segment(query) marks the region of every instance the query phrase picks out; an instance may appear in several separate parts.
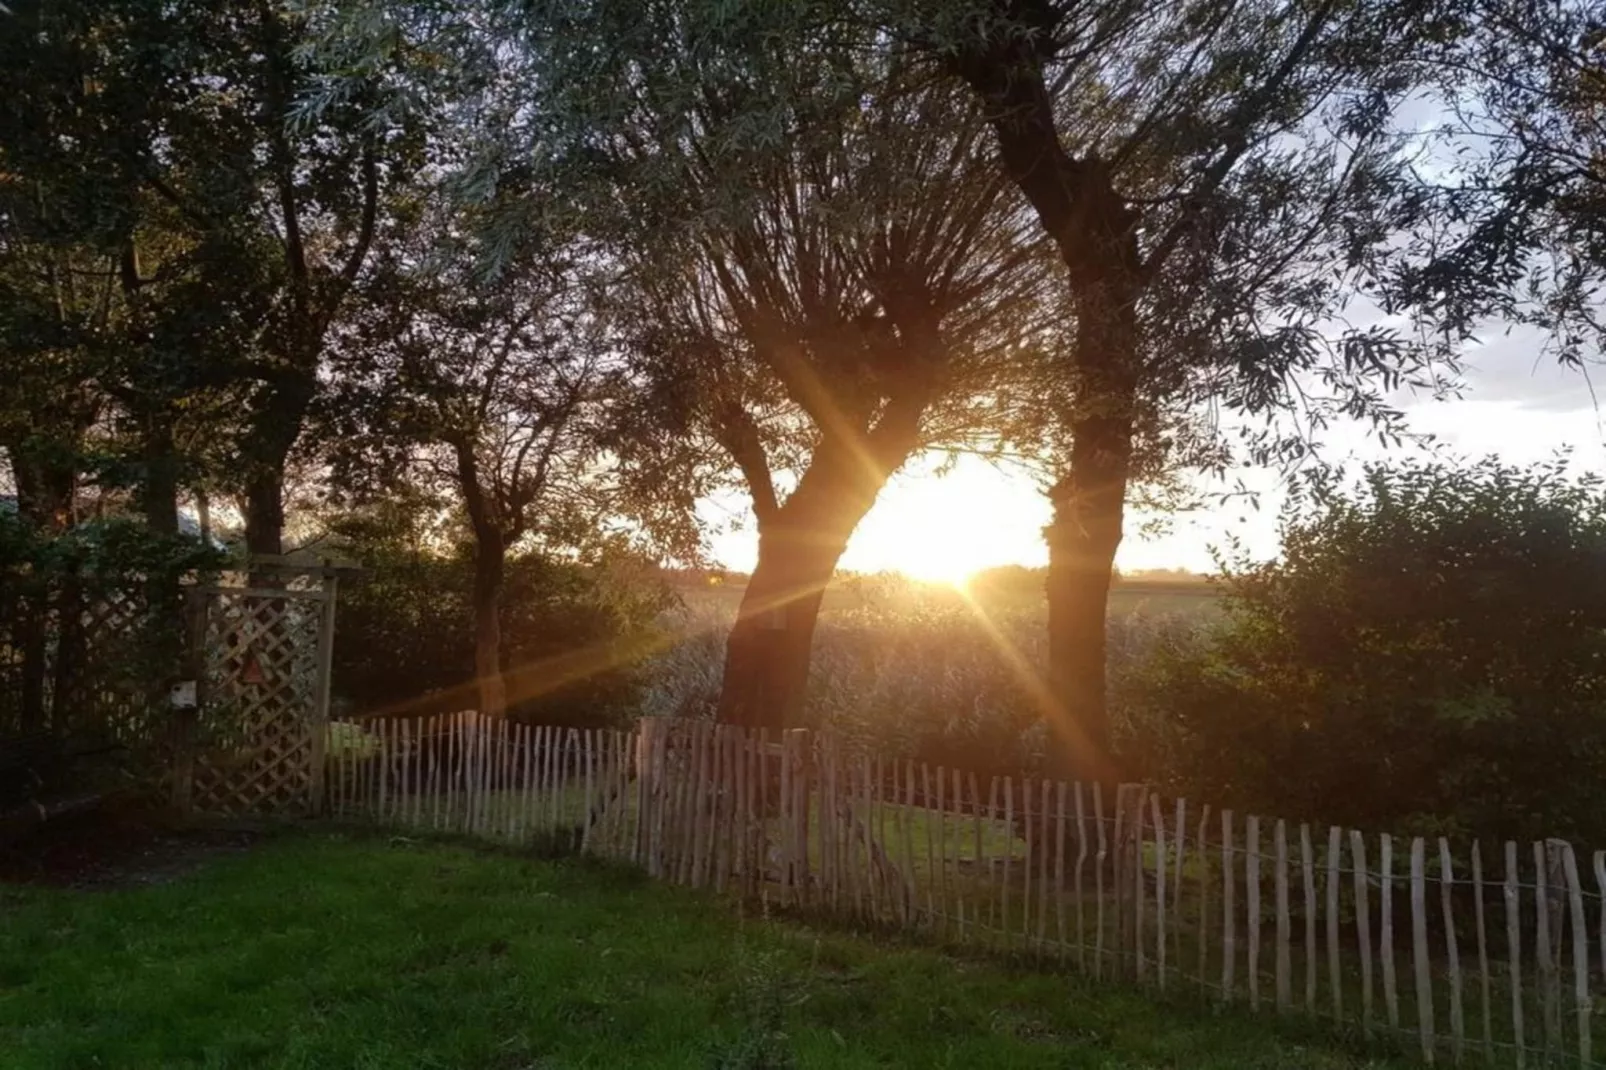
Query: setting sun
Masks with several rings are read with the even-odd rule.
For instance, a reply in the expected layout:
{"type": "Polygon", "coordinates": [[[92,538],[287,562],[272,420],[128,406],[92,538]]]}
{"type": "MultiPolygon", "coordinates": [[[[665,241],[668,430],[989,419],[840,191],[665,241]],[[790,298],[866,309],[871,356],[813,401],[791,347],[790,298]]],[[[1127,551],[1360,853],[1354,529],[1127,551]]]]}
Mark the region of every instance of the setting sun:
{"type": "Polygon", "coordinates": [[[840,564],[843,569],[867,572],[894,570],[924,581],[960,584],[980,570],[1004,564],[1041,564],[1045,560],[1040,531],[1048,518],[1047,503],[1024,474],[999,469],[977,458],[963,458],[950,471],[938,477],[929,465],[916,465],[889,484],[875,507],[856,532],[840,564]]]}
{"type": "MultiPolygon", "coordinates": [[[[981,570],[1006,565],[1043,566],[1047,560],[1041,531],[1049,520],[1049,504],[1033,480],[1022,470],[996,466],[976,457],[965,457],[939,476],[936,459],[913,461],[889,483],[851,539],[839,567],[846,571],[866,573],[897,571],[919,580],[959,585],[981,570]]],[[[1116,560],[1121,569],[1181,567],[1208,572],[1213,566],[1209,548],[1232,530],[1261,552],[1274,544],[1271,509],[1245,518],[1246,510],[1205,509],[1186,517],[1174,517],[1169,534],[1150,538],[1141,530],[1145,515],[1129,509],[1126,537],[1116,560]]],[[[742,530],[723,532],[712,540],[714,555],[724,566],[742,571],[752,570],[756,556],[756,533],[749,517],[742,530]]],[[[733,518],[743,506],[734,502],[709,511],[710,522],[733,518]]]]}

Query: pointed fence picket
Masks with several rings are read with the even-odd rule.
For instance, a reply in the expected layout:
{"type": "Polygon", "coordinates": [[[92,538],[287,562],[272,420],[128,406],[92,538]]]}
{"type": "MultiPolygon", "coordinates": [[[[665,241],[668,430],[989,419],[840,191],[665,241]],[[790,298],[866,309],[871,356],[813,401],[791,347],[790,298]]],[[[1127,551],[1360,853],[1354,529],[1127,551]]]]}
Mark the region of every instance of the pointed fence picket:
{"type": "Polygon", "coordinates": [[[447,832],[542,850],[578,851],[639,866],[656,878],[858,923],[926,932],[943,940],[1058,959],[1087,973],[1197,992],[1267,1013],[1325,1015],[1416,1052],[1424,1061],[1525,1066],[1593,1066],[1599,1023],[1594,1001],[1606,984],[1606,851],[1583,858],[1558,839],[1486,850],[1478,843],[1397,839],[1191,805],[1136,784],[1113,786],[935,767],[865,752],[844,741],[793,729],[779,735],[704,722],[645,719],[629,731],[528,726],[466,713],[335,723],[324,746],[324,810],[339,819],[421,832],[447,832]]]}

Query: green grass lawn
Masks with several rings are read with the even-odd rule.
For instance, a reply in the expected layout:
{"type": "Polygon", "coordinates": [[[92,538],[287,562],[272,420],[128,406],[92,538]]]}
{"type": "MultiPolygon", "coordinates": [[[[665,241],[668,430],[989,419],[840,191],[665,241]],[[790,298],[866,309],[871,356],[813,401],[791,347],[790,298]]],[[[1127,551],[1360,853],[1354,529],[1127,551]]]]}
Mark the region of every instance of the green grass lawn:
{"type": "Polygon", "coordinates": [[[0,887],[0,1066],[7,1068],[145,1067],[536,1068],[603,1067],[1355,1067],[1384,1065],[1259,1020],[1155,1004],[1120,989],[1088,987],[1072,979],[739,915],[730,904],[649,883],[641,875],[574,862],[546,862],[454,846],[309,833],[277,839],[164,885],[79,892],[0,887]]]}

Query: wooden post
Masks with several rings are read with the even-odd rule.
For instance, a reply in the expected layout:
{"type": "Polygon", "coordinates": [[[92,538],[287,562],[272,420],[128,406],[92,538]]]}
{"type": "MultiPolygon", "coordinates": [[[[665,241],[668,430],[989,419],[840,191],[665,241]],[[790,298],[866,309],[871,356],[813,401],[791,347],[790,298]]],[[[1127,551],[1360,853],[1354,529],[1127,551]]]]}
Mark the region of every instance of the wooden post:
{"type": "Polygon", "coordinates": [[[688,805],[684,816],[689,826],[686,843],[689,849],[684,860],[681,881],[693,887],[703,887],[704,881],[702,860],[709,829],[705,805],[710,781],[709,756],[709,735],[713,726],[710,722],[700,721],[691,723],[688,738],[690,749],[688,768],[688,805]]]}
{"type": "Polygon", "coordinates": [[[596,730],[587,730],[584,734],[585,790],[585,808],[581,818],[581,850],[587,852],[592,850],[592,824],[597,802],[596,790],[598,734],[596,730]]]}
{"type": "Polygon", "coordinates": [[[1105,898],[1104,885],[1104,876],[1108,851],[1102,787],[1101,783],[1095,782],[1091,785],[1092,791],[1097,848],[1094,861],[1096,924],[1094,952],[1095,956],[1095,976],[1102,978],[1104,967],[1105,898]]]}
{"type": "MultiPolygon", "coordinates": [[[[1166,984],[1167,962],[1167,849],[1164,825],[1158,795],[1150,795],[1151,819],[1155,837],[1156,877],[1156,967],[1159,987],[1163,992],[1166,984]]],[[[1142,878],[1140,866],[1140,883],[1142,878]]]]}
{"type": "Polygon", "coordinates": [[[316,657],[315,688],[313,710],[310,782],[310,803],[313,814],[324,813],[326,768],[325,760],[329,721],[332,667],[339,575],[330,570],[323,575],[322,599],[316,657]]]}
{"type": "Polygon", "coordinates": [[[1574,972],[1574,997],[1577,1028],[1578,1057],[1581,1066],[1588,1066],[1592,1061],[1592,1044],[1591,1029],[1592,1001],[1589,989],[1589,955],[1587,926],[1581,885],[1576,857],[1571,844],[1562,843],[1561,848],[1564,878],[1567,892],[1572,934],[1572,961],[1574,972]]]}
{"type": "Polygon", "coordinates": [[[1274,884],[1276,904],[1276,999],[1279,1010],[1285,1011],[1292,1006],[1291,981],[1291,924],[1288,879],[1288,848],[1285,822],[1279,819],[1274,826],[1275,877],[1274,884]]]}
{"type": "MultiPolygon", "coordinates": [[[[946,835],[946,815],[945,770],[939,766],[936,772],[935,816],[935,838],[936,848],[932,863],[935,869],[935,882],[941,929],[947,933],[949,916],[946,835]]],[[[933,801],[929,787],[927,793],[928,805],[933,801]]],[[[928,816],[928,831],[933,823],[928,816]]]]}
{"type": "Polygon", "coordinates": [[[1362,1019],[1364,1032],[1369,1035],[1373,1028],[1374,999],[1370,915],[1369,881],[1367,869],[1364,835],[1358,830],[1351,830],[1351,844],[1354,873],[1353,880],[1357,934],[1360,952],[1362,975],[1362,1019]]]}
{"type": "Polygon", "coordinates": [[[965,940],[965,880],[960,871],[959,862],[965,856],[965,782],[958,770],[954,770],[954,907],[959,913],[959,939],[965,940]]]}
{"type": "Polygon", "coordinates": [[[1062,957],[1067,951],[1067,933],[1065,907],[1065,842],[1068,831],[1067,818],[1067,783],[1061,779],[1056,784],[1055,866],[1054,888],[1057,944],[1062,957]]]}
{"type": "Polygon", "coordinates": [[[761,805],[756,801],[761,798],[758,764],[761,760],[757,741],[751,731],[743,729],[739,732],[742,759],[739,786],[740,802],[744,827],[740,851],[744,893],[754,895],[764,883],[766,834],[760,817],[761,805]]]}
{"type": "Polygon", "coordinates": [[[1211,927],[1210,894],[1212,883],[1210,848],[1208,837],[1211,824],[1211,807],[1207,804],[1202,807],[1198,830],[1197,841],[1200,866],[1200,891],[1198,916],[1196,928],[1198,935],[1198,966],[1196,977],[1202,991],[1208,988],[1209,947],[1211,927]]]}
{"type": "Polygon", "coordinates": [[[1474,906],[1476,918],[1476,933],[1479,964],[1483,1049],[1486,1061],[1492,1063],[1495,1059],[1492,1025],[1491,983],[1485,921],[1484,881],[1479,841],[1472,844],[1472,877],[1474,889],[1474,906]]]}
{"type": "Polygon", "coordinates": [[[391,743],[391,730],[394,722],[385,717],[377,722],[379,746],[378,754],[379,762],[379,784],[378,805],[376,814],[378,821],[382,824],[387,820],[390,798],[390,769],[393,758],[393,749],[391,743]]]}
{"type": "MultiPolygon", "coordinates": [[[[1044,778],[1039,785],[1038,813],[1039,829],[1037,853],[1038,857],[1038,896],[1036,946],[1040,954],[1043,949],[1046,936],[1046,919],[1048,910],[1049,872],[1049,851],[1043,848],[1042,840],[1050,836],[1050,782],[1044,778]]],[[[1063,828],[1056,828],[1057,832],[1061,833],[1058,842],[1063,843],[1063,828]]]]}
{"type": "Polygon", "coordinates": [[[194,686],[193,700],[175,705],[173,712],[172,728],[173,772],[171,788],[171,806],[182,817],[189,817],[193,809],[194,774],[200,717],[207,698],[208,659],[206,647],[211,596],[205,590],[193,587],[185,591],[185,673],[194,686]]]}
{"type": "Polygon", "coordinates": [[[1380,925],[1380,951],[1386,1012],[1390,1027],[1398,1029],[1400,1022],[1395,963],[1392,906],[1392,841],[1389,835],[1383,834],[1380,839],[1381,920],[1380,925]]]}
{"type": "Polygon", "coordinates": [[[637,788],[637,803],[638,823],[636,841],[636,860],[654,877],[660,876],[654,834],[657,807],[656,802],[659,741],[664,723],[660,718],[647,717],[639,720],[637,758],[638,767],[637,788]]]}
{"type": "Polygon", "coordinates": [[[1453,905],[1453,864],[1448,840],[1443,837],[1439,838],[1441,906],[1445,928],[1448,976],[1450,984],[1450,1022],[1453,1061],[1459,1065],[1464,1057],[1465,1034],[1463,999],[1463,986],[1453,905]]]}
{"type": "Polygon", "coordinates": [[[450,817],[444,798],[445,791],[449,788],[450,768],[447,750],[449,746],[451,719],[448,715],[435,715],[430,720],[428,729],[429,739],[427,750],[427,773],[429,800],[427,805],[428,815],[427,825],[431,830],[440,831],[450,817]]]}
{"type": "Polygon", "coordinates": [[[1598,935],[1600,943],[1600,957],[1603,974],[1606,974],[1606,850],[1596,850],[1592,857],[1592,868],[1596,880],[1599,899],[1598,935]]]}
{"type": "Polygon", "coordinates": [[[1113,952],[1118,970],[1124,968],[1129,946],[1129,889],[1126,809],[1129,790],[1128,785],[1118,784],[1115,791],[1113,823],[1111,838],[1111,879],[1115,910],[1114,927],[1115,943],[1113,952]]]}
{"type": "MultiPolygon", "coordinates": [[[[918,903],[919,881],[913,848],[913,828],[915,797],[915,780],[914,763],[907,760],[904,764],[901,835],[906,879],[908,886],[907,897],[909,918],[914,922],[918,922],[918,903]]],[[[894,794],[897,794],[898,771],[894,765],[894,794]]]]}
{"type": "Polygon", "coordinates": [[[1229,1001],[1233,998],[1236,960],[1236,941],[1235,864],[1232,857],[1233,845],[1233,811],[1225,808],[1221,814],[1221,847],[1223,866],[1223,961],[1221,979],[1222,999],[1229,1001]]]}
{"type": "Polygon", "coordinates": [[[411,740],[411,721],[404,719],[398,723],[396,759],[398,779],[397,805],[395,809],[396,823],[403,826],[409,825],[409,814],[413,801],[410,779],[412,764],[409,757],[411,740]]]}
{"type": "Polygon", "coordinates": [[[722,893],[726,890],[735,849],[734,837],[739,824],[735,813],[736,739],[737,729],[733,726],[721,725],[716,727],[715,736],[718,759],[718,769],[716,777],[714,882],[715,892],[722,893]]]}
{"type": "Polygon", "coordinates": [[[449,715],[446,723],[448,731],[446,745],[447,751],[444,777],[446,784],[445,814],[444,818],[445,826],[449,831],[458,831],[458,814],[462,764],[462,733],[463,717],[459,714],[449,715]]]}
{"type": "Polygon", "coordinates": [[[1179,797],[1176,801],[1174,823],[1175,863],[1172,868],[1173,878],[1173,891],[1170,899],[1172,918],[1170,927],[1173,943],[1173,970],[1182,974],[1182,930],[1183,874],[1185,866],[1186,824],[1187,815],[1185,799],[1179,797]]]}
{"type": "Polygon", "coordinates": [[[1508,972],[1514,1040],[1518,1067],[1524,1066],[1526,1061],[1525,1020],[1522,997],[1520,901],[1520,889],[1517,845],[1508,840],[1505,845],[1505,881],[1503,891],[1506,907],[1508,947],[1508,972]]]}
{"type": "Polygon", "coordinates": [[[520,819],[520,831],[526,840],[530,839],[536,825],[534,811],[536,799],[535,782],[539,751],[538,744],[538,729],[532,725],[525,725],[522,734],[522,767],[518,797],[518,808],[520,819]]]}
{"type": "Polygon", "coordinates": [[[1013,779],[1006,775],[1003,779],[1004,803],[1004,822],[1006,850],[1004,856],[1001,877],[1002,891],[1001,902],[1002,930],[1006,948],[1009,944],[1012,931],[1010,910],[1012,865],[1014,853],[1015,832],[1014,815],[1014,794],[1013,779]]]}
{"type": "Polygon", "coordinates": [[[1555,891],[1558,883],[1554,878],[1549,841],[1533,843],[1536,880],[1535,900],[1536,916],[1536,937],[1535,958],[1539,976],[1545,1055],[1553,1059],[1561,1049],[1560,1024],[1560,982],[1553,951],[1552,934],[1558,912],[1555,891]]]}
{"type": "Polygon", "coordinates": [[[1435,1061],[1436,1038],[1427,928],[1427,916],[1425,878],[1425,848],[1423,838],[1417,837],[1412,840],[1410,856],[1414,975],[1418,1013],[1418,1027],[1424,1061],[1431,1064],[1435,1061]]]}
{"type": "Polygon", "coordinates": [[[1327,849],[1326,904],[1326,927],[1330,990],[1334,1020],[1340,1024],[1343,1020],[1343,991],[1339,940],[1340,926],[1339,912],[1340,900],[1341,831],[1333,825],[1329,830],[1327,849]]]}
{"type": "Polygon", "coordinates": [[[790,774],[791,803],[792,889],[794,905],[801,906],[806,904],[810,895],[809,834],[810,765],[809,734],[806,729],[789,729],[784,734],[784,758],[790,774]]]}
{"type": "Polygon", "coordinates": [[[1246,867],[1248,959],[1246,968],[1251,1008],[1258,1012],[1260,1003],[1259,994],[1260,936],[1261,918],[1260,829],[1258,816],[1251,815],[1247,818],[1246,831],[1247,856],[1246,867]]]}
{"type": "Polygon", "coordinates": [[[1074,803],[1078,849],[1074,872],[1074,898],[1076,915],[1077,951],[1079,966],[1085,974],[1087,968],[1086,957],[1087,944],[1085,930],[1083,868],[1089,853],[1089,840],[1087,832],[1083,784],[1079,781],[1074,784],[1074,803]]]}
{"type": "Polygon", "coordinates": [[[1316,891],[1313,842],[1308,824],[1302,823],[1300,829],[1301,860],[1305,929],[1305,985],[1304,1006],[1307,1012],[1314,1013],[1316,1006],[1317,965],[1318,959],[1317,936],[1318,903],[1316,891]]]}
{"type": "Polygon", "coordinates": [[[934,816],[931,811],[932,795],[930,769],[927,763],[921,762],[920,767],[920,810],[925,838],[925,860],[927,873],[926,892],[926,904],[929,923],[934,930],[939,924],[939,912],[936,899],[939,876],[937,871],[938,857],[934,842],[934,816]]]}
{"type": "Polygon", "coordinates": [[[1133,918],[1131,943],[1136,977],[1141,980],[1146,968],[1145,935],[1145,891],[1144,868],[1145,786],[1133,785],[1130,795],[1128,839],[1130,847],[1121,853],[1127,859],[1130,873],[1133,918]]]}
{"type": "Polygon", "coordinates": [[[1029,946],[1031,929],[1031,910],[1032,904],[1031,885],[1033,866],[1037,849],[1033,817],[1033,784],[1029,778],[1022,777],[1020,785],[1022,801],[1022,820],[1024,829],[1021,901],[1022,915],[1021,946],[1029,946]]]}

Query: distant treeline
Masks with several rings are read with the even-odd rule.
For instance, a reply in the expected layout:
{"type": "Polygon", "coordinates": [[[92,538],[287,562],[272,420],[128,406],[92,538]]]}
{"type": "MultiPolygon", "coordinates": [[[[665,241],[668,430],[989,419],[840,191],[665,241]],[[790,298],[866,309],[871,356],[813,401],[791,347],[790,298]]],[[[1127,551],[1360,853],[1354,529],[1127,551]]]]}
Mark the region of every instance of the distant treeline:
{"type": "MultiPolygon", "coordinates": [[[[1047,575],[1047,568],[1018,565],[1005,565],[979,570],[971,577],[970,585],[1000,588],[1019,587],[1041,587],[1047,575]]],[[[751,575],[743,571],[718,568],[664,569],[663,575],[669,583],[679,586],[744,586],[751,575]]],[[[1113,570],[1116,583],[1209,583],[1212,576],[1182,568],[1156,568],[1133,570],[1113,570]]],[[[844,582],[877,574],[838,569],[834,582],[844,582]]],[[[896,572],[882,575],[900,576],[896,572]]]]}

